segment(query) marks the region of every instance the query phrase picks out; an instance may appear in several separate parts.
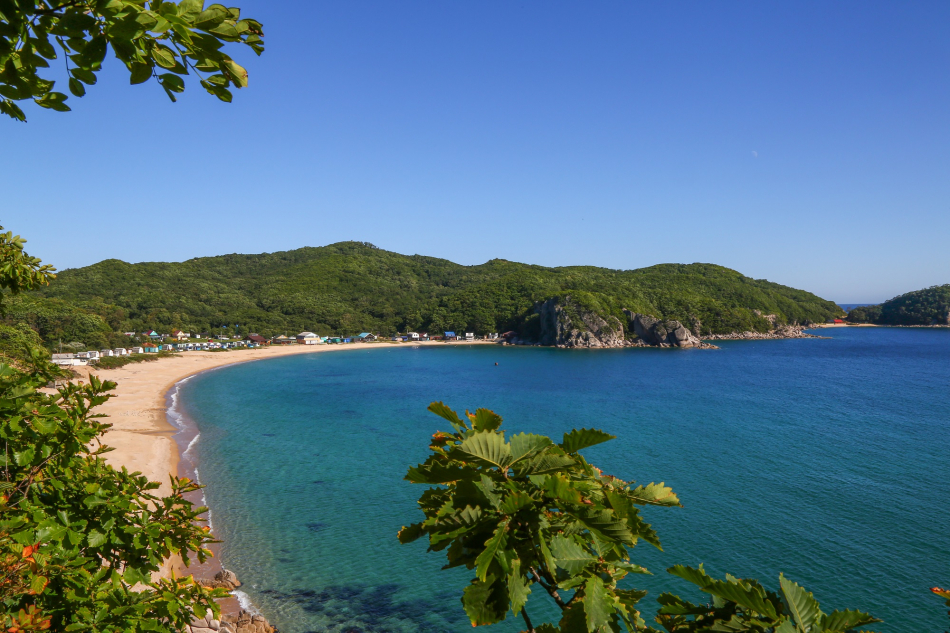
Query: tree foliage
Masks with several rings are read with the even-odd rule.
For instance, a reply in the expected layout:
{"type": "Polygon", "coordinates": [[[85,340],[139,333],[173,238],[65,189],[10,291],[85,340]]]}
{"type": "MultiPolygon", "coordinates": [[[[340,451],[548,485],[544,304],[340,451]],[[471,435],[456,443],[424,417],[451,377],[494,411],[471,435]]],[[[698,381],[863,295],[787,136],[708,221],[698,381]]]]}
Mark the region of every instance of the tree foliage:
{"type": "MultiPolygon", "coordinates": [[[[0,362],[0,625],[12,633],[37,630],[72,631],[179,631],[196,615],[219,611],[214,599],[225,594],[220,590],[205,589],[191,578],[154,578],[165,560],[176,554],[187,564],[192,556],[202,562],[209,554],[210,533],[198,523],[204,508],[194,507],[183,495],[198,489],[192,481],[172,477],[169,497],[156,496],[159,485],[136,472],[114,469],[101,457],[110,450],[100,443],[109,427],[93,409],[107,400],[114,384],[92,377],[88,384],[68,384],[51,394],[40,390],[63,375],[35,348],[19,369],[0,362]]],[[[13,294],[49,281],[51,270],[22,252],[22,241],[8,240],[0,255],[0,284],[13,294]]]]}
{"type": "Polygon", "coordinates": [[[854,308],[848,314],[848,320],[857,323],[870,323],[882,325],[950,325],[950,284],[936,286],[904,294],[889,300],[879,305],[854,308]]]}
{"type": "Polygon", "coordinates": [[[436,258],[400,255],[354,241],[329,246],[257,255],[231,255],[195,259],[179,263],[129,263],[113,260],[62,272],[59,281],[35,301],[35,310],[54,311],[45,301],[56,298],[100,316],[119,309],[125,317],[117,320],[120,328],[137,331],[152,328],[160,330],[213,331],[222,326],[271,335],[309,330],[326,335],[370,331],[390,334],[412,330],[440,333],[447,330],[484,333],[516,330],[529,336],[539,302],[564,294],[587,299],[601,313],[614,315],[624,322],[623,309],[691,323],[693,317],[701,321],[703,334],[770,328],[764,314],[777,314],[779,323],[822,321],[841,312],[835,304],[803,291],[760,280],[753,280],[727,268],[706,264],[667,264],[627,272],[593,267],[548,268],[498,260],[475,266],[464,266],[436,258]]]}
{"type": "Polygon", "coordinates": [[[32,100],[39,106],[57,111],[68,111],[67,94],[53,90],[56,82],[39,74],[62,54],[67,74],[69,91],[76,97],[84,96],[87,86],[95,84],[109,48],[128,70],[131,84],[156,81],[172,101],[185,89],[184,77],[195,73],[205,91],[226,102],[232,101],[231,87],[241,88],[247,85],[248,73],[221,49],[227,42],[246,44],[259,55],[263,52],[263,32],[260,22],[241,17],[240,9],[213,3],[206,8],[202,0],[182,0],[175,2],[152,0],[0,0],[0,111],[20,121],[27,120],[17,101],[32,100]]]}
{"type": "MultiPolygon", "coordinates": [[[[612,435],[596,429],[576,429],[564,434],[560,444],[542,435],[519,433],[506,438],[501,417],[485,408],[462,417],[438,401],[428,409],[448,421],[454,431],[433,434],[428,460],[408,470],[405,480],[429,486],[418,499],[425,520],[402,528],[397,537],[405,544],[427,536],[430,551],[445,552],[446,568],[465,567],[474,573],[462,596],[462,605],[474,627],[502,622],[509,614],[522,617],[530,633],[598,633],[657,630],[646,624],[638,604],[646,593],[623,581],[628,575],[650,573],[631,559],[631,551],[640,539],[660,549],[660,538],[640,514],[644,506],[680,507],[679,498],[665,483],[637,485],[603,473],[580,454],[583,449],[614,439],[612,435]],[[547,596],[562,612],[558,623],[534,624],[527,610],[531,595],[547,596]]],[[[717,631],[771,633],[842,633],[879,620],[857,611],[822,612],[813,596],[798,585],[780,576],[781,596],[766,590],[754,580],[715,580],[699,569],[677,566],[667,570],[712,595],[712,603],[698,606],[671,594],[662,594],[655,621],[670,633],[717,631]]]]}

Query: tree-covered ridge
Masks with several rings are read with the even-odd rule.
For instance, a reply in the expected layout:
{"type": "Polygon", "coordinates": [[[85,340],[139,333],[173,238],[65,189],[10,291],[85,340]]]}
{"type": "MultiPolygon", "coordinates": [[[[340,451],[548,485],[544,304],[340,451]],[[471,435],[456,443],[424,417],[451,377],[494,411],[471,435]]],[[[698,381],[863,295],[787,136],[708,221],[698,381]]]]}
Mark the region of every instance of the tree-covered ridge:
{"type": "Polygon", "coordinates": [[[765,314],[776,314],[780,323],[820,322],[841,312],[835,304],[812,294],[770,282],[748,278],[735,271],[711,264],[666,264],[626,271],[583,266],[549,268],[497,259],[471,267],[432,257],[401,255],[358,242],[344,243],[257,255],[229,255],[193,259],[179,263],[127,263],[114,259],[60,273],[56,284],[41,291],[40,298],[23,300],[32,304],[19,311],[57,311],[49,301],[56,299],[99,316],[114,329],[142,330],[146,328],[212,331],[240,324],[240,332],[289,333],[306,329],[323,334],[350,334],[360,331],[391,333],[410,330],[492,332],[529,329],[538,303],[552,297],[569,294],[576,300],[596,307],[597,311],[622,317],[622,309],[688,322],[700,320],[703,333],[769,329],[765,314]]]}
{"type": "Polygon", "coordinates": [[[848,320],[857,323],[870,323],[882,325],[950,325],[950,284],[936,286],[904,294],[877,305],[854,308],[848,314],[848,320]]]}

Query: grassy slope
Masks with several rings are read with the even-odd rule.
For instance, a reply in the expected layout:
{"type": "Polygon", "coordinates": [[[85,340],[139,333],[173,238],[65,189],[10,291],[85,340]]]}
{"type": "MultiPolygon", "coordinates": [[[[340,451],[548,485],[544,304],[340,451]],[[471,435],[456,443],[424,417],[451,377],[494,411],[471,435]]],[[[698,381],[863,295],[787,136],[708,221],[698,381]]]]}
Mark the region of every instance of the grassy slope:
{"type": "Polygon", "coordinates": [[[110,259],[88,267],[63,271],[55,282],[41,293],[46,298],[60,299],[105,316],[118,328],[168,330],[174,327],[202,330],[239,323],[243,332],[288,333],[308,329],[322,333],[352,333],[363,330],[390,332],[408,329],[474,331],[478,333],[523,328],[536,302],[558,295],[573,293],[620,317],[623,308],[688,322],[691,315],[701,319],[704,331],[718,332],[765,328],[768,324],[752,310],[778,314],[783,321],[820,321],[839,312],[837,306],[810,293],[743,276],[735,271],[709,264],[665,264],[628,272],[592,267],[548,268],[498,260],[472,267],[430,257],[400,255],[352,241],[323,247],[257,255],[230,255],[189,260],[185,262],[129,264],[110,259]]]}

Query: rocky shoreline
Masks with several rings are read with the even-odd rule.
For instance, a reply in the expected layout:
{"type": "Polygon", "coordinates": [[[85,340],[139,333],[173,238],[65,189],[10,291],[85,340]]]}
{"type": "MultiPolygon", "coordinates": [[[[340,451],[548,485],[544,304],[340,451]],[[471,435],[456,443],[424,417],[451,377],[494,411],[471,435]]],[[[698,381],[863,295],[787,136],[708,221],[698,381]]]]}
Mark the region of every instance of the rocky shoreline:
{"type": "MultiPolygon", "coordinates": [[[[278,629],[270,624],[263,616],[242,609],[236,614],[224,614],[220,620],[215,620],[209,611],[204,618],[196,618],[186,628],[185,633],[279,633],[278,629]]],[[[209,588],[221,588],[232,591],[242,585],[233,572],[225,569],[216,574],[211,580],[198,580],[199,583],[209,588]]]]}
{"type": "Polygon", "coordinates": [[[816,327],[810,324],[779,324],[777,315],[755,312],[771,324],[771,329],[765,332],[753,331],[735,332],[724,334],[702,334],[702,323],[694,316],[688,326],[676,320],[665,320],[623,309],[623,319],[613,315],[604,316],[602,311],[583,305],[569,295],[546,300],[536,306],[538,336],[534,338],[528,336],[508,338],[503,344],[544,346],[571,349],[642,347],[646,348],[719,349],[709,341],[728,340],[758,340],[820,338],[830,338],[804,332],[807,328],[816,327]]]}
{"type": "Polygon", "coordinates": [[[831,337],[821,336],[805,332],[806,326],[794,325],[782,326],[766,332],[750,331],[708,335],[703,336],[703,340],[760,340],[783,339],[792,339],[811,338],[826,339],[831,337]]]}

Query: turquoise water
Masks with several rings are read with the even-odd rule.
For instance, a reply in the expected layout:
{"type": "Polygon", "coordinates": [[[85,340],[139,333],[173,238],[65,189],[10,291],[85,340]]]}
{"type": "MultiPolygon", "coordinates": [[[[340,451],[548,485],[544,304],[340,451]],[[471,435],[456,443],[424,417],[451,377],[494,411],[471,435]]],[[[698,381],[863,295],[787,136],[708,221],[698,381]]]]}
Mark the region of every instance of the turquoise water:
{"type": "MultiPolygon", "coordinates": [[[[572,428],[597,426],[619,437],[584,453],[607,473],[642,482],[664,481],[676,490],[686,507],[645,511],[664,543],[664,552],[639,544],[633,558],[655,573],[636,582],[652,592],[641,604],[651,614],[657,593],[667,590],[698,598],[685,583],[664,573],[669,565],[705,563],[711,573],[756,577],[775,588],[780,570],[813,591],[825,610],[861,607],[886,621],[875,630],[891,633],[945,630],[945,609],[927,588],[950,583],[950,432],[950,329],[843,328],[823,331],[834,339],[724,342],[720,351],[626,350],[571,351],[539,348],[463,347],[355,349],[248,363],[202,374],[181,386],[181,405],[202,432],[193,449],[212,509],[214,533],[225,541],[223,564],[237,572],[251,601],[286,633],[309,631],[470,631],[458,598],[470,575],[464,570],[439,571],[444,559],[420,542],[403,546],[394,538],[399,527],[419,519],[414,502],[423,489],[401,480],[407,468],[426,458],[429,434],[448,425],[424,409],[439,399],[458,409],[490,407],[504,416],[506,429],[558,435],[572,428]]],[[[528,605],[537,624],[545,597],[535,592],[528,605]]],[[[517,631],[520,621],[511,618],[494,630],[517,631]]]]}

